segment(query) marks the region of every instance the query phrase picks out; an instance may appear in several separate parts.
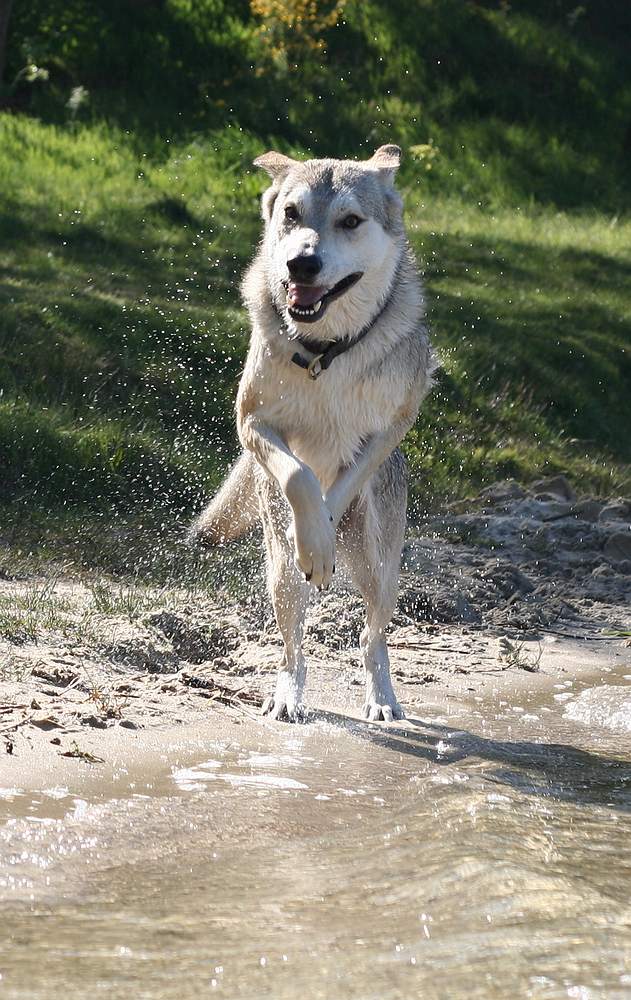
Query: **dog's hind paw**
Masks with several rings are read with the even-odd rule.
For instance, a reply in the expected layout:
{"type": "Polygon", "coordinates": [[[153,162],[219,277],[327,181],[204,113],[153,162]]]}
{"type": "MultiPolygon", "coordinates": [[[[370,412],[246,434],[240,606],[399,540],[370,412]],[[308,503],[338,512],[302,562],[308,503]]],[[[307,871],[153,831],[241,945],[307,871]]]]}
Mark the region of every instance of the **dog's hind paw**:
{"type": "Polygon", "coordinates": [[[272,719],[294,723],[299,722],[306,722],[308,715],[308,711],[304,705],[300,704],[293,704],[282,698],[268,697],[265,701],[262,708],[262,715],[269,715],[272,719]]]}
{"type": "Polygon", "coordinates": [[[363,717],[370,721],[381,721],[390,722],[405,719],[405,714],[401,706],[397,701],[392,704],[380,704],[374,701],[369,701],[364,704],[363,709],[363,717]]]}

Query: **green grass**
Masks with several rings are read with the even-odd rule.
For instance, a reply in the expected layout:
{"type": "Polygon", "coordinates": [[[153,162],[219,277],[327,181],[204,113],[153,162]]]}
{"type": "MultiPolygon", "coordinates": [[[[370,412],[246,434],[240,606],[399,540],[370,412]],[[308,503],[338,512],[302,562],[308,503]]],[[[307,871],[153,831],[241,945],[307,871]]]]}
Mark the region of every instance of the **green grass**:
{"type": "Polygon", "coordinates": [[[0,639],[6,639],[19,645],[23,643],[36,641],[42,630],[51,631],[65,628],[69,621],[70,601],[65,597],[55,594],[55,579],[50,579],[40,584],[28,587],[15,593],[0,593],[0,639]]]}
{"type": "MultiPolygon", "coordinates": [[[[345,0],[339,24],[324,32],[325,51],[317,56],[274,20],[272,3],[265,22],[277,33],[287,58],[271,60],[248,0],[160,0],[95,4],[87,0],[35,0],[13,6],[5,79],[10,101],[50,121],[63,122],[71,116],[67,103],[73,87],[86,87],[89,96],[76,115],[82,121],[106,120],[152,144],[158,134],[174,141],[236,123],[250,132],[321,153],[347,155],[393,140],[407,146],[434,140],[440,151],[429,181],[434,192],[495,200],[496,205],[525,205],[532,199],[572,209],[590,203],[613,212],[628,202],[630,191],[628,165],[631,82],[627,41],[631,27],[631,11],[627,0],[515,0],[345,0]],[[48,72],[48,80],[10,86],[25,65],[34,62],[48,72]]],[[[313,0],[317,8],[333,7],[332,0],[313,0]]]]}
{"type": "Polygon", "coordinates": [[[504,476],[527,482],[546,473],[566,472],[583,493],[629,492],[631,456],[631,233],[628,152],[631,142],[631,73],[625,46],[631,19],[625,0],[577,5],[575,1],[393,0],[388,4],[348,0],[340,24],[326,32],[324,56],[299,54],[300,70],[270,61],[248,4],[211,0],[95,5],[83,0],[37,0],[13,7],[5,77],[0,85],[0,242],[0,540],[10,553],[1,566],[77,563],[118,573],[142,572],[160,580],[202,573],[210,586],[229,584],[252,565],[248,546],[202,564],[181,551],[182,528],[218,482],[236,450],[233,404],[248,337],[248,321],[239,301],[238,284],[260,234],[258,197],[266,181],[250,164],[264,148],[278,147],[296,154],[366,155],[383,141],[398,141],[409,151],[400,175],[410,236],[426,276],[429,319],[443,369],[406,446],[412,474],[412,512],[419,515],[504,476]],[[74,86],[90,91],[76,114],[66,104],[74,86]],[[49,74],[29,84],[21,68],[33,61],[49,74]]]}
{"type": "Polygon", "coordinates": [[[238,253],[234,236],[237,197],[243,193],[253,209],[250,220],[239,206],[252,241],[256,231],[255,200],[251,179],[235,176],[229,189],[225,183],[238,164],[225,164],[209,143],[189,145],[152,159],[137,152],[128,137],[99,127],[74,132],[4,115],[0,123],[0,181],[4,194],[1,222],[2,308],[0,447],[7,471],[4,491],[34,488],[53,497],[146,496],[159,488],[161,501],[197,492],[221,462],[231,425],[232,395],[246,338],[234,288],[250,245],[243,239],[238,253]]]}
{"type": "MultiPolygon", "coordinates": [[[[4,194],[1,222],[0,427],[1,497],[9,515],[5,535],[14,541],[37,509],[56,512],[39,518],[58,543],[64,523],[80,523],[94,554],[99,549],[101,529],[115,511],[123,538],[136,520],[175,533],[217,481],[236,449],[232,404],[247,343],[247,319],[239,303],[238,282],[259,235],[257,197],[265,181],[249,165],[263,143],[237,130],[143,151],[135,138],[106,125],[62,127],[4,114],[0,119],[0,185],[4,194]]],[[[547,472],[566,471],[584,492],[610,493],[626,487],[631,444],[621,428],[630,425],[631,222],[597,212],[565,213],[546,207],[493,209],[451,196],[432,197],[423,168],[411,163],[403,180],[410,236],[426,274],[430,323],[444,369],[407,445],[417,509],[436,506],[504,475],[528,480],[547,472]]]]}
{"type": "Polygon", "coordinates": [[[433,400],[422,415],[408,446],[417,482],[424,471],[431,483],[428,496],[461,494],[496,478],[512,476],[526,482],[542,474],[567,471],[580,491],[607,494],[629,487],[630,443],[622,429],[631,425],[631,299],[627,291],[631,268],[631,223],[597,213],[567,214],[548,209],[490,211],[452,203],[417,204],[411,211],[413,242],[426,261],[432,333],[444,360],[444,370],[433,400]]]}

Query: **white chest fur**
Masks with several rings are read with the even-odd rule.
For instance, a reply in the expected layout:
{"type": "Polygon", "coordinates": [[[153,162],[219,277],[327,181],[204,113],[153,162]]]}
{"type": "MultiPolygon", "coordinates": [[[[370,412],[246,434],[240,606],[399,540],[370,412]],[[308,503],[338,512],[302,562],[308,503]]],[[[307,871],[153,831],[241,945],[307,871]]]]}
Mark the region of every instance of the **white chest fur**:
{"type": "Polygon", "coordinates": [[[266,358],[259,358],[253,374],[257,400],[257,416],[280,434],[297,458],[309,465],[319,479],[324,491],[331,485],[340,467],[351,464],[364,441],[391,424],[403,400],[407,386],[399,371],[394,375],[391,371],[368,378],[356,370],[355,359],[348,355],[337,359],[314,381],[305,370],[291,364],[279,365],[266,358]]]}

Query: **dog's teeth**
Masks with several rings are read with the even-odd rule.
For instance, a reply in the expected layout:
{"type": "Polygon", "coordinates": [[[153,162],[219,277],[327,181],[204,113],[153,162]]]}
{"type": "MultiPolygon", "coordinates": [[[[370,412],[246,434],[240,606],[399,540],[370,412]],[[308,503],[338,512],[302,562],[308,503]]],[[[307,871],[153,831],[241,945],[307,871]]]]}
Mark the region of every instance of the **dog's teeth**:
{"type": "Polygon", "coordinates": [[[302,307],[298,305],[294,305],[290,307],[293,312],[298,315],[307,316],[312,316],[319,312],[322,306],[322,300],[320,300],[311,307],[302,307]]]}

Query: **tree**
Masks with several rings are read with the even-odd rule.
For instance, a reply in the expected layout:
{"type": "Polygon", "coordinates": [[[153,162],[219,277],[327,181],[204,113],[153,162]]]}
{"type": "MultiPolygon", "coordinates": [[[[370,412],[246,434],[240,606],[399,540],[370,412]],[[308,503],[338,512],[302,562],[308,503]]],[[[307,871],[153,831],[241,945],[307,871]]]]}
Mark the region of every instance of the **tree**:
{"type": "Polygon", "coordinates": [[[6,61],[7,39],[9,32],[9,19],[11,16],[11,6],[14,0],[0,0],[0,86],[2,86],[2,78],[4,74],[4,65],[6,61]]]}
{"type": "Polygon", "coordinates": [[[345,0],[250,0],[250,8],[253,14],[262,21],[259,31],[268,53],[276,64],[292,70],[304,67],[304,62],[321,56],[325,49],[325,39],[321,36],[337,25],[342,16],[345,0]]]}

